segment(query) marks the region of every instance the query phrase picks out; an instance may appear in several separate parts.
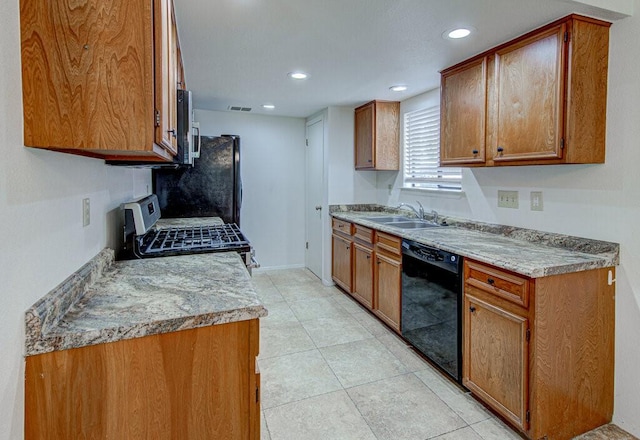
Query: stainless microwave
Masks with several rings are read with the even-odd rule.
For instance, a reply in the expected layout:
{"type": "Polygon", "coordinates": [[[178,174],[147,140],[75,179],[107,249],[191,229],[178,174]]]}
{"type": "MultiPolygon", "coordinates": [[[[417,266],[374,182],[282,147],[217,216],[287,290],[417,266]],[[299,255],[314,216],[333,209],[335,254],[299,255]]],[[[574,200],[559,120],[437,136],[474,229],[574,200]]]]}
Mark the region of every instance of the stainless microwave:
{"type": "Polygon", "coordinates": [[[177,162],[182,165],[193,165],[195,159],[200,156],[200,134],[199,125],[193,121],[194,116],[191,91],[185,90],[178,90],[177,97],[177,148],[178,152],[173,163],[177,162]]]}

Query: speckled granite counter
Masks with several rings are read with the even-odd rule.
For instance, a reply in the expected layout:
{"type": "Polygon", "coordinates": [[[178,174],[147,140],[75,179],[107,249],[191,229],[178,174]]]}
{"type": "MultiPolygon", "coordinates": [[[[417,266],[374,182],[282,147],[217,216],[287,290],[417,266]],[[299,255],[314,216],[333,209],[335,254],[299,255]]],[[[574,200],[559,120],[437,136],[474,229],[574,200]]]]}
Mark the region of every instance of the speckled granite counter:
{"type": "Polygon", "coordinates": [[[223,220],[219,217],[194,217],[192,218],[160,218],[156,224],[156,227],[159,229],[177,227],[209,226],[220,225],[224,224],[223,220]]]}
{"type": "Polygon", "coordinates": [[[266,316],[267,311],[258,299],[247,271],[237,252],[213,253],[139,260],[115,261],[113,250],[106,249],[31,307],[26,313],[26,330],[25,353],[30,355],[187,329],[250,319],[266,316]]]}
{"type": "MultiPolygon", "coordinates": [[[[441,217],[451,226],[436,228],[407,230],[366,220],[371,217],[393,214],[397,212],[360,206],[354,208],[363,210],[354,211],[344,207],[332,207],[331,215],[342,220],[356,223],[480,261],[533,278],[614,266],[619,263],[619,245],[614,243],[543,232],[527,229],[482,223],[448,217],[441,217]]],[[[412,215],[402,210],[401,215],[412,215]]]]}

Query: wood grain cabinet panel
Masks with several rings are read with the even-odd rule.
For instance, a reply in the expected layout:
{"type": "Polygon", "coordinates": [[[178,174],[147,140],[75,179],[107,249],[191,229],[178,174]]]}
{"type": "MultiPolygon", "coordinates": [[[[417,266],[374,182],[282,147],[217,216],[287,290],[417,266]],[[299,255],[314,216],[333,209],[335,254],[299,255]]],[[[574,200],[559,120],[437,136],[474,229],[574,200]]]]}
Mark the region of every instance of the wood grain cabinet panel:
{"type": "Polygon", "coordinates": [[[442,74],[441,83],[441,151],[440,160],[442,165],[465,164],[484,164],[485,160],[487,88],[487,57],[475,60],[442,74]]]}
{"type": "Polygon", "coordinates": [[[401,293],[402,271],[401,260],[378,252],[376,255],[375,280],[374,313],[388,325],[397,332],[400,333],[401,329],[401,293]]]}
{"type": "Polygon", "coordinates": [[[373,101],[355,109],[355,168],[366,170],[399,170],[399,163],[400,103],[393,101],[373,101]]]}
{"type": "Polygon", "coordinates": [[[532,159],[561,159],[563,152],[563,108],[565,51],[564,46],[565,23],[495,52],[495,79],[496,89],[494,97],[496,101],[495,112],[497,146],[491,151],[494,162],[511,160],[532,159]]]}
{"type": "Polygon", "coordinates": [[[442,71],[441,101],[442,105],[441,165],[483,166],[513,165],[603,163],[605,159],[605,140],[609,31],[610,23],[573,14],[442,71]],[[477,157],[470,155],[468,144],[485,146],[484,157],[480,146],[477,157]]]}
{"type": "Polygon", "coordinates": [[[332,278],[336,284],[349,293],[352,293],[352,272],[353,250],[351,239],[337,234],[333,234],[332,239],[332,278]]]}
{"type": "Polygon", "coordinates": [[[155,0],[156,22],[161,22],[160,26],[154,26],[156,46],[160,49],[156,51],[155,62],[156,71],[163,73],[156,78],[156,96],[160,97],[159,108],[164,109],[160,113],[159,123],[156,123],[155,142],[170,151],[177,152],[177,93],[180,64],[178,60],[178,40],[174,14],[173,0],[155,0]]]}
{"type": "Polygon", "coordinates": [[[465,323],[464,346],[464,385],[496,409],[511,422],[523,430],[527,430],[526,413],[528,406],[527,394],[528,378],[528,342],[527,338],[528,324],[527,318],[509,312],[501,308],[467,294],[464,305],[465,323]]]}
{"type": "Polygon", "coordinates": [[[24,133],[25,145],[70,153],[115,160],[170,161],[176,152],[175,129],[177,125],[176,109],[177,79],[179,66],[177,34],[171,0],[136,1],[116,0],[108,2],[93,0],[78,3],[70,0],[50,2],[39,0],[20,0],[24,133]]]}
{"type": "Polygon", "coordinates": [[[362,245],[358,243],[354,243],[354,261],[353,294],[354,298],[364,305],[369,309],[373,309],[373,293],[374,265],[373,250],[369,247],[362,245]]]}
{"type": "Polygon", "coordinates": [[[401,250],[402,238],[393,235],[377,231],[375,237],[374,298],[374,306],[373,311],[377,316],[398,333],[401,331],[402,282],[402,259],[401,250]]]}
{"type": "Polygon", "coordinates": [[[258,353],[259,322],[255,319],[114,342],[26,357],[25,386],[25,439],[147,439],[170,440],[179,438],[184,440],[219,439],[238,440],[245,439],[258,440],[260,436],[259,390],[260,380],[255,366],[258,353]]]}
{"type": "Polygon", "coordinates": [[[488,265],[470,261],[465,265],[464,279],[467,284],[503,298],[514,303],[527,308],[529,304],[529,281],[526,277],[492,267],[488,265]]]}

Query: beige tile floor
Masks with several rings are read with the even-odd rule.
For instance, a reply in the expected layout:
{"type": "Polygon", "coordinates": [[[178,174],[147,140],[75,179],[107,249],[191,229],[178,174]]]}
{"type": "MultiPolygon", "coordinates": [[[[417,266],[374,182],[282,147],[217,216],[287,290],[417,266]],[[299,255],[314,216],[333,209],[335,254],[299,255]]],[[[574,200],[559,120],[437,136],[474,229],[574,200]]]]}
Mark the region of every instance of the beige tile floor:
{"type": "Polygon", "coordinates": [[[259,361],[262,384],[262,423],[261,436],[263,440],[355,440],[359,439],[420,440],[508,440],[521,438],[471,397],[414,353],[402,340],[338,288],[323,286],[317,277],[305,269],[255,272],[253,280],[259,295],[269,311],[269,315],[261,320],[261,343],[259,361]]]}

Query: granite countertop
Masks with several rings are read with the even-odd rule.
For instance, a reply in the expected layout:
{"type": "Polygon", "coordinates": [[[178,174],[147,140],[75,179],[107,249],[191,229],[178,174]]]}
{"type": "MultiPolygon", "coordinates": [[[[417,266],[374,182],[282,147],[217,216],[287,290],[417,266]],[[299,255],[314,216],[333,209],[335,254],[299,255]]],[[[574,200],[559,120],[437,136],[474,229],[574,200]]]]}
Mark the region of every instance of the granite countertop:
{"type": "Polygon", "coordinates": [[[106,249],[26,311],[26,355],[30,355],[200,327],[258,318],[266,315],[267,311],[259,300],[245,266],[237,253],[210,253],[138,260],[114,261],[113,250],[106,249]]]}
{"type": "MultiPolygon", "coordinates": [[[[355,223],[408,239],[521,274],[533,278],[614,266],[619,265],[619,245],[615,243],[512,227],[482,223],[448,217],[444,218],[450,226],[425,229],[402,229],[368,220],[366,218],[399,214],[391,211],[362,211],[334,210],[331,215],[339,219],[355,223]]],[[[412,216],[403,211],[401,215],[412,216]]]]}
{"type": "Polygon", "coordinates": [[[160,218],[156,224],[156,228],[161,229],[180,227],[209,226],[220,225],[224,224],[223,220],[219,217],[193,217],[191,218],[160,218]]]}

